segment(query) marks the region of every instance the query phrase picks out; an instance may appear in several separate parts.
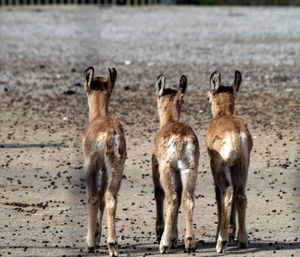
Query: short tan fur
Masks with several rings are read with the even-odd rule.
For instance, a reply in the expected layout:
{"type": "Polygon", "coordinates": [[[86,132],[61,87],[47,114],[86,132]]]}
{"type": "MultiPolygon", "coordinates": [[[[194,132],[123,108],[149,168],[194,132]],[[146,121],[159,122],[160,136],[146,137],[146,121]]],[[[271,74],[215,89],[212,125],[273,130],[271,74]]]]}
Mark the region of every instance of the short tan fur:
{"type": "Polygon", "coordinates": [[[110,256],[118,256],[118,251],[115,225],[116,221],[117,196],[121,183],[126,155],[126,143],[124,133],[121,125],[118,120],[108,116],[108,108],[109,102],[117,77],[117,72],[115,68],[109,69],[109,78],[99,77],[94,77],[94,67],[89,67],[85,72],[85,82],[84,84],[88,99],[89,111],[89,121],[84,133],[82,142],[84,157],[84,170],[87,184],[88,202],[88,222],[87,245],[89,251],[93,251],[96,246],[100,243],[102,228],[102,219],[105,206],[107,210],[107,225],[108,229],[107,242],[110,256]],[[99,175],[101,183],[98,186],[98,179],[99,175]]]}
{"type": "Polygon", "coordinates": [[[192,230],[192,220],[194,205],[194,194],[197,175],[199,155],[199,146],[197,137],[191,127],[183,123],[179,122],[180,112],[187,86],[187,78],[184,76],[181,77],[179,86],[177,90],[165,88],[166,78],[161,74],[157,79],[155,83],[156,87],[157,103],[160,121],[160,127],[155,136],[154,140],[152,160],[152,169],[155,195],[157,216],[156,221],[156,228],[157,238],[160,243],[160,252],[165,254],[168,248],[177,246],[178,234],[177,224],[178,216],[178,212],[182,199],[184,207],[186,220],[185,249],[190,253],[194,249],[195,245],[194,236],[192,230]],[[164,221],[163,206],[165,194],[167,198],[166,222],[164,221]]]}
{"type": "Polygon", "coordinates": [[[216,238],[217,243],[216,250],[219,253],[224,252],[227,246],[229,240],[234,240],[236,228],[236,209],[238,213],[238,239],[240,247],[248,247],[248,238],[246,228],[246,207],[247,203],[245,190],[250,160],[250,154],[253,144],[251,135],[245,123],[242,118],[234,114],[234,104],[237,92],[242,82],[242,77],[240,72],[236,71],[233,85],[227,87],[221,84],[221,74],[216,71],[210,76],[210,90],[208,94],[212,112],[213,118],[207,130],[206,142],[208,151],[210,158],[211,168],[215,184],[215,188],[218,211],[218,224],[216,238]]]}

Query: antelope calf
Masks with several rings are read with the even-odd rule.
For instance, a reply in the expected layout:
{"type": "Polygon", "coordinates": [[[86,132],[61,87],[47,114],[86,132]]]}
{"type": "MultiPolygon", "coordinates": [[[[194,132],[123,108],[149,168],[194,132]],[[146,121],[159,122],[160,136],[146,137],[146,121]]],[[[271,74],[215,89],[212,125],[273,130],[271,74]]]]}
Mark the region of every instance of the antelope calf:
{"type": "Polygon", "coordinates": [[[117,194],[120,187],[126,155],[126,143],[122,126],[118,120],[108,117],[108,106],[111,94],[117,78],[117,72],[115,68],[109,69],[109,78],[99,77],[94,77],[94,71],[93,67],[89,67],[85,72],[85,81],[84,86],[88,97],[89,113],[89,122],[84,132],[83,139],[84,165],[84,170],[87,184],[88,202],[88,222],[87,245],[89,251],[93,251],[96,245],[100,243],[102,220],[105,205],[107,209],[107,220],[108,234],[107,239],[109,254],[111,256],[118,256],[117,241],[116,237],[115,220],[117,201],[117,194]],[[100,183],[97,182],[100,175],[100,183]]]}
{"type": "Polygon", "coordinates": [[[212,172],[215,184],[215,189],[218,212],[218,224],[216,238],[216,251],[220,253],[225,251],[229,239],[233,241],[235,236],[236,224],[236,208],[238,213],[238,240],[240,247],[248,247],[248,239],[245,222],[247,200],[246,199],[245,189],[250,159],[250,154],[253,144],[251,135],[245,123],[240,117],[233,114],[234,110],[234,103],[237,91],[238,91],[242,81],[241,73],[236,71],[233,85],[229,87],[221,84],[221,74],[214,72],[210,78],[210,90],[208,94],[212,112],[213,118],[208,127],[206,142],[210,160],[212,172]]]}
{"type": "Polygon", "coordinates": [[[161,253],[166,253],[167,249],[171,247],[176,247],[178,235],[177,223],[178,217],[178,212],[183,194],[183,203],[185,210],[186,224],[185,247],[189,254],[194,248],[195,244],[192,229],[192,219],[194,204],[194,193],[197,175],[199,155],[199,146],[197,137],[191,127],[183,123],[179,122],[180,112],[187,85],[187,78],[183,75],[180,80],[180,84],[177,90],[165,88],[166,79],[162,74],[157,78],[156,87],[157,103],[160,121],[160,127],[155,136],[152,159],[152,167],[157,216],[156,221],[156,228],[157,240],[161,242],[159,248],[161,253]],[[164,222],[163,209],[163,204],[166,193],[167,200],[166,222],[164,222]]]}

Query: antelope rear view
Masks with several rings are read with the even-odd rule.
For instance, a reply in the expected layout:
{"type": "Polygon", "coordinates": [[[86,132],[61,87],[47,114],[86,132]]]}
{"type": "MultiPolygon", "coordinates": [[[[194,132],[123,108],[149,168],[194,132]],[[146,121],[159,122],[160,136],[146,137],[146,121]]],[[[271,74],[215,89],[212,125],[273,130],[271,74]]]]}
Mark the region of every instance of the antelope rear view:
{"type": "Polygon", "coordinates": [[[215,72],[211,75],[210,82],[210,89],[208,96],[210,101],[213,118],[208,127],[206,140],[208,152],[211,160],[211,168],[215,184],[215,190],[218,209],[218,224],[216,236],[217,245],[215,250],[219,253],[224,252],[229,240],[233,241],[235,236],[236,228],[236,208],[238,213],[238,240],[240,247],[248,247],[248,238],[246,228],[246,207],[247,203],[245,191],[250,159],[250,153],[253,145],[252,138],[245,123],[240,117],[233,114],[234,110],[234,103],[237,91],[238,91],[242,81],[241,73],[236,70],[233,86],[225,86],[221,84],[221,73],[215,72]]]}
{"type": "Polygon", "coordinates": [[[110,256],[118,256],[118,251],[115,224],[116,220],[117,194],[120,187],[126,155],[126,143],[124,133],[121,125],[118,120],[108,117],[108,106],[111,94],[117,78],[117,72],[115,68],[109,69],[109,78],[99,77],[94,78],[94,71],[93,67],[89,67],[85,72],[85,89],[87,94],[89,109],[89,122],[84,132],[83,141],[84,163],[84,170],[86,179],[88,198],[88,222],[87,245],[89,251],[93,251],[96,246],[100,243],[102,223],[102,219],[105,206],[107,210],[107,226],[108,230],[107,241],[109,253],[110,256]],[[100,176],[100,182],[98,186],[98,176],[100,176]]]}
{"type": "Polygon", "coordinates": [[[156,228],[157,240],[161,243],[159,248],[161,253],[166,253],[167,249],[171,247],[176,247],[178,236],[177,222],[178,218],[178,212],[182,198],[185,211],[186,221],[185,247],[189,254],[195,248],[194,236],[192,230],[192,219],[194,204],[194,193],[197,175],[199,155],[199,146],[197,137],[191,127],[179,121],[180,112],[187,85],[187,78],[183,75],[180,80],[180,84],[177,90],[165,88],[166,79],[162,74],[157,78],[156,85],[157,102],[160,121],[160,127],[155,136],[154,141],[154,146],[152,158],[152,169],[157,213],[156,228]],[[164,223],[163,204],[166,193],[167,199],[166,221],[164,223]]]}

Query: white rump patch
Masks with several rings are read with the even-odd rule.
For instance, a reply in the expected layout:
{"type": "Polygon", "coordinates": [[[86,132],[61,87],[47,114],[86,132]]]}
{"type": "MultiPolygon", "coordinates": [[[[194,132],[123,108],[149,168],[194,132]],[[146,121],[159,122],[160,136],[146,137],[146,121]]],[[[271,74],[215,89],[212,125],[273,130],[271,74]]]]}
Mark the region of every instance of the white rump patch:
{"type": "Polygon", "coordinates": [[[175,164],[175,163],[177,160],[176,143],[178,140],[179,139],[175,136],[171,136],[167,144],[166,154],[166,158],[170,163],[175,164]]]}
{"type": "Polygon", "coordinates": [[[95,153],[99,154],[103,156],[104,152],[105,154],[106,144],[106,138],[107,134],[106,133],[102,133],[98,135],[96,141],[93,142],[92,147],[90,153],[94,155],[95,153]]]}
{"type": "Polygon", "coordinates": [[[178,167],[181,171],[182,170],[192,167],[190,166],[195,166],[195,161],[196,163],[195,156],[195,144],[194,144],[192,139],[191,138],[187,138],[185,139],[183,156],[182,160],[179,160],[178,163],[178,167]]]}
{"type": "Polygon", "coordinates": [[[190,138],[186,138],[185,141],[184,153],[183,154],[182,159],[178,161],[178,168],[180,169],[181,177],[183,185],[185,185],[189,176],[191,176],[191,172],[194,172],[193,168],[194,169],[196,169],[196,166],[197,160],[195,160],[195,153],[196,147],[192,139],[190,138]]]}
{"type": "Polygon", "coordinates": [[[249,153],[248,152],[248,138],[246,134],[242,133],[242,134],[236,136],[232,135],[228,135],[228,136],[224,138],[222,147],[220,151],[220,154],[224,160],[229,166],[236,160],[242,156],[244,160],[248,160],[249,153]]]}
{"type": "Polygon", "coordinates": [[[227,161],[232,162],[236,159],[239,152],[239,143],[235,138],[235,137],[230,135],[230,136],[225,137],[222,143],[223,143],[222,147],[220,150],[220,154],[224,160],[224,161],[229,162],[227,161]]]}

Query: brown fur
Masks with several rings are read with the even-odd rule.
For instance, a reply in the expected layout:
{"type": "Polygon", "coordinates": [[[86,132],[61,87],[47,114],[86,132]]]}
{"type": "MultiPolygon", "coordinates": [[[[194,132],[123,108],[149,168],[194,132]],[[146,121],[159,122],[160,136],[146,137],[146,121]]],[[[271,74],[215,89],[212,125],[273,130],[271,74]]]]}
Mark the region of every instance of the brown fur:
{"type": "Polygon", "coordinates": [[[198,140],[193,130],[187,125],[178,121],[180,116],[180,111],[187,84],[186,76],[181,77],[180,85],[178,90],[169,89],[165,89],[165,78],[161,74],[156,81],[157,93],[157,102],[160,120],[160,128],[157,132],[154,139],[152,162],[152,167],[154,187],[157,211],[156,228],[157,238],[160,243],[160,252],[164,254],[169,247],[176,246],[178,237],[177,221],[178,219],[178,211],[182,200],[183,200],[186,217],[186,225],[185,246],[187,251],[190,252],[194,249],[194,239],[192,231],[192,216],[194,205],[194,193],[197,174],[199,154],[199,147],[198,140]],[[164,222],[163,213],[163,205],[165,193],[167,197],[167,203],[166,222],[164,222]]]}
{"type": "Polygon", "coordinates": [[[94,70],[91,66],[85,73],[86,77],[85,86],[88,98],[89,110],[89,122],[87,127],[84,132],[83,139],[84,164],[88,195],[88,225],[87,244],[89,251],[93,251],[96,245],[100,243],[102,223],[102,219],[105,206],[107,207],[107,220],[108,232],[107,241],[110,256],[117,256],[118,252],[115,227],[115,217],[117,201],[117,194],[120,187],[124,165],[126,157],[126,143],[124,133],[121,125],[118,120],[108,117],[108,107],[109,101],[115,82],[117,74],[115,69],[109,70],[110,74],[108,79],[101,77],[93,78],[94,70]],[[98,187],[98,176],[102,178],[98,187]]]}
{"type": "Polygon", "coordinates": [[[182,154],[185,146],[184,142],[184,138],[189,138],[192,140],[193,144],[198,145],[198,141],[192,128],[185,124],[180,122],[169,122],[164,126],[160,129],[157,132],[154,139],[154,152],[158,153],[159,156],[164,156],[168,141],[172,135],[178,138],[176,142],[176,148],[178,155],[178,160],[181,160],[183,158],[182,154]]]}
{"type": "Polygon", "coordinates": [[[208,94],[211,104],[213,119],[209,125],[207,132],[206,144],[211,161],[211,167],[215,184],[216,197],[218,208],[218,225],[216,237],[217,243],[216,248],[217,252],[224,252],[229,239],[233,240],[235,235],[236,225],[236,207],[238,212],[239,229],[238,234],[238,240],[241,247],[248,247],[248,240],[245,222],[246,208],[246,197],[245,190],[251,151],[253,144],[251,135],[245,123],[239,116],[233,115],[234,109],[234,101],[238,90],[242,80],[240,72],[236,71],[234,83],[232,87],[224,87],[221,83],[221,76],[215,71],[210,78],[211,90],[208,94]]]}

